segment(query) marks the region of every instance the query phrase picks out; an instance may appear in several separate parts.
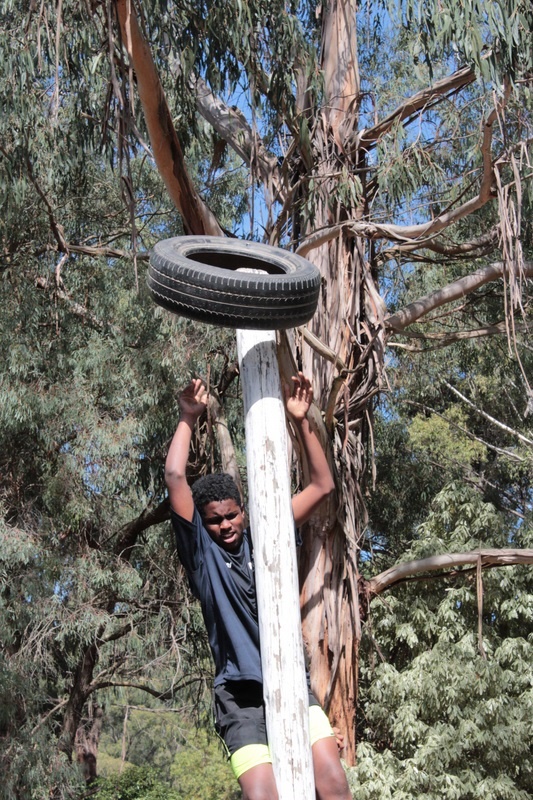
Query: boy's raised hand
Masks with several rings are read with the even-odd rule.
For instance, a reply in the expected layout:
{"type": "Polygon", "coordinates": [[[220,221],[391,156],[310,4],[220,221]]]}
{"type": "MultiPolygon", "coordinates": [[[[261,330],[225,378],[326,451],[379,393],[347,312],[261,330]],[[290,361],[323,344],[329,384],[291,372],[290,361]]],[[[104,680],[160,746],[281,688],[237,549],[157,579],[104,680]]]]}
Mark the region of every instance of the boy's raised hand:
{"type": "Polygon", "coordinates": [[[182,417],[185,416],[195,420],[200,418],[206,409],[208,401],[208,393],[206,387],[201,379],[193,379],[181,392],[178,399],[182,417]]]}
{"type": "Polygon", "coordinates": [[[287,413],[296,422],[300,422],[305,419],[313,399],[313,391],[311,382],[301,371],[296,376],[292,376],[293,385],[291,393],[291,387],[285,386],[285,401],[287,413]]]}

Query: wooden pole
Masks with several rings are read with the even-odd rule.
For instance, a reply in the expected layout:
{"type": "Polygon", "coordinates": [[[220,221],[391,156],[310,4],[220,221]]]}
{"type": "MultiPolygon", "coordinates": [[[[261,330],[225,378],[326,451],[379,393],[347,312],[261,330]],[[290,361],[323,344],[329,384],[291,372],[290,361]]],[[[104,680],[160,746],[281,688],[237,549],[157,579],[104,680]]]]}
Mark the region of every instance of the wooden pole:
{"type": "Polygon", "coordinates": [[[275,332],[237,330],[237,344],[243,391],[244,404],[250,523],[253,541],[267,730],[279,800],[314,800],[315,792],[309,732],[308,701],[301,628],[294,521],[292,514],[285,413],[276,350],[275,332]]]}

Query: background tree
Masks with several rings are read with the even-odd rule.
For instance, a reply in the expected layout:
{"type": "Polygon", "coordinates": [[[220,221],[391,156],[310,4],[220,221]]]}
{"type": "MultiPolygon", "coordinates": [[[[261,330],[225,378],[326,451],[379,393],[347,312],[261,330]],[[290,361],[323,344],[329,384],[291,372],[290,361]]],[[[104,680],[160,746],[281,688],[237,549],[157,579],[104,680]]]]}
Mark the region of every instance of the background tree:
{"type": "MultiPolygon", "coordinates": [[[[191,719],[211,667],[199,610],[190,602],[167,527],[157,524],[168,518],[162,479],[162,459],[177,416],[176,388],[188,370],[208,376],[207,353],[215,385],[225,373],[225,337],[156,312],[144,288],[146,253],[156,237],[180,230],[180,222],[142,145],[128,147],[119,131],[108,131],[102,113],[112,71],[101,56],[102,30],[86,24],[86,9],[72,3],[66,10],[6,3],[2,5],[2,44],[1,195],[0,443],[0,576],[1,768],[0,797],[73,797],[82,774],[70,764],[79,762],[86,780],[94,778],[103,714],[112,694],[125,685],[140,687],[147,696],[182,706],[191,719]]],[[[209,154],[198,138],[187,151],[196,181],[205,188],[226,224],[233,225],[241,210],[242,177],[229,161],[218,179],[210,170],[209,154]]]]}
{"type": "MultiPolygon", "coordinates": [[[[527,320],[530,265],[530,4],[404,3],[395,19],[379,4],[208,3],[108,2],[15,5],[7,0],[2,3],[1,117],[2,395],[2,669],[6,713],[2,718],[2,761],[5,797],[69,796],[69,758],[77,741],[81,760],[90,763],[82,745],[97,736],[99,710],[115,684],[134,683],[164,699],[175,694],[174,661],[201,686],[206,654],[163,527],[162,457],[175,422],[175,391],[190,368],[224,391],[231,385],[231,339],[156,311],[143,290],[143,259],[154,240],[186,231],[250,236],[297,250],[319,264],[323,277],[320,307],[311,327],[296,332],[289,348],[314,377],[321,429],[336,469],[338,498],[309,529],[301,558],[304,622],[315,686],[348,736],[347,759],[354,760],[359,645],[369,598],[396,584],[387,567],[406,560],[412,575],[428,566],[424,558],[471,545],[444,529],[421,548],[416,525],[426,520],[433,497],[453,478],[466,479],[503,514],[482,539],[487,548],[525,549],[531,498],[527,320]],[[374,454],[379,468],[372,498],[374,454]]],[[[419,719],[410,751],[398,749],[408,712],[401,708],[394,731],[366,706],[358,730],[375,748],[361,751],[368,776],[391,743],[391,781],[425,741],[419,719]]],[[[387,643],[387,631],[407,626],[413,595],[397,589],[403,608],[363,642],[365,699],[379,696],[380,678],[371,686],[369,641],[376,644],[410,685],[408,650],[399,653],[387,643]]],[[[439,644],[416,619],[415,635],[430,652],[439,644]]],[[[467,623],[440,612],[434,619],[466,631],[467,623]]],[[[239,441],[230,392],[226,391],[230,431],[239,441]]],[[[436,592],[420,601],[433,614],[444,594],[436,592]]],[[[487,652],[489,661],[506,636],[503,624],[487,652]]],[[[387,705],[403,697],[392,683],[387,705]]],[[[426,663],[437,669],[438,648],[426,663]]]]}
{"type": "MultiPolygon", "coordinates": [[[[483,576],[483,601],[479,604],[480,577],[475,565],[466,573],[451,568],[444,584],[432,580],[430,573],[399,586],[381,602],[373,603],[362,638],[362,701],[357,769],[351,775],[357,798],[405,797],[446,798],[505,797],[524,800],[530,795],[533,778],[529,756],[533,713],[531,686],[531,661],[533,644],[531,567],[499,568],[483,576]]],[[[431,511],[404,558],[417,560],[445,549],[466,552],[486,545],[506,547],[508,540],[508,522],[472,488],[453,482],[436,496],[431,511]]],[[[515,530],[516,545],[531,549],[531,526],[521,526],[515,530]]]]}

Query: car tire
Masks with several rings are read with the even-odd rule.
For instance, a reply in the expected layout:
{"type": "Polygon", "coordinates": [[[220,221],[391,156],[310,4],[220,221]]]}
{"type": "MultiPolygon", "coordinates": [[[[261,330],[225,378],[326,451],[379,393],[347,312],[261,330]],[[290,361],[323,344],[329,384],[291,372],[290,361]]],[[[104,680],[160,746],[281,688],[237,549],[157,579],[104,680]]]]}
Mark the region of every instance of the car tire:
{"type": "Polygon", "coordinates": [[[150,256],[147,284],[156,303],[176,314],[199,321],[232,328],[265,330],[285,329],[303,325],[311,319],[317,307],[320,284],[320,274],[317,268],[305,259],[282,249],[249,241],[212,236],[183,236],[160,241],[155,246],[150,256]],[[242,272],[238,270],[261,270],[262,272],[242,272]]]}

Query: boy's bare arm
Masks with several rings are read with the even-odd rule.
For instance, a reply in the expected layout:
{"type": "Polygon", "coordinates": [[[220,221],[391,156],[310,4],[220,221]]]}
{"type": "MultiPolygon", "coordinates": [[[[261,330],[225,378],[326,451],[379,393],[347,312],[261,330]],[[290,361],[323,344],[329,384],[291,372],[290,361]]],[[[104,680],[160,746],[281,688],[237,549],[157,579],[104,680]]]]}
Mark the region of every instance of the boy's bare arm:
{"type": "Polygon", "coordinates": [[[186,471],[192,434],[196,422],[206,410],[208,398],[207,391],[201,379],[194,379],[179,395],[180,419],[168,452],[165,465],[165,480],[168,490],[171,507],[177,514],[190,521],[193,519],[194,505],[190,488],[186,476],[186,471]]]}
{"type": "Polygon", "coordinates": [[[313,397],[311,382],[300,372],[293,379],[292,392],[286,390],[286,406],[287,412],[294,426],[297,430],[309,466],[310,480],[308,485],[291,500],[296,527],[300,525],[307,520],[318,507],[334,490],[334,483],[324,451],[316,434],[310,425],[307,416],[313,397]]]}

